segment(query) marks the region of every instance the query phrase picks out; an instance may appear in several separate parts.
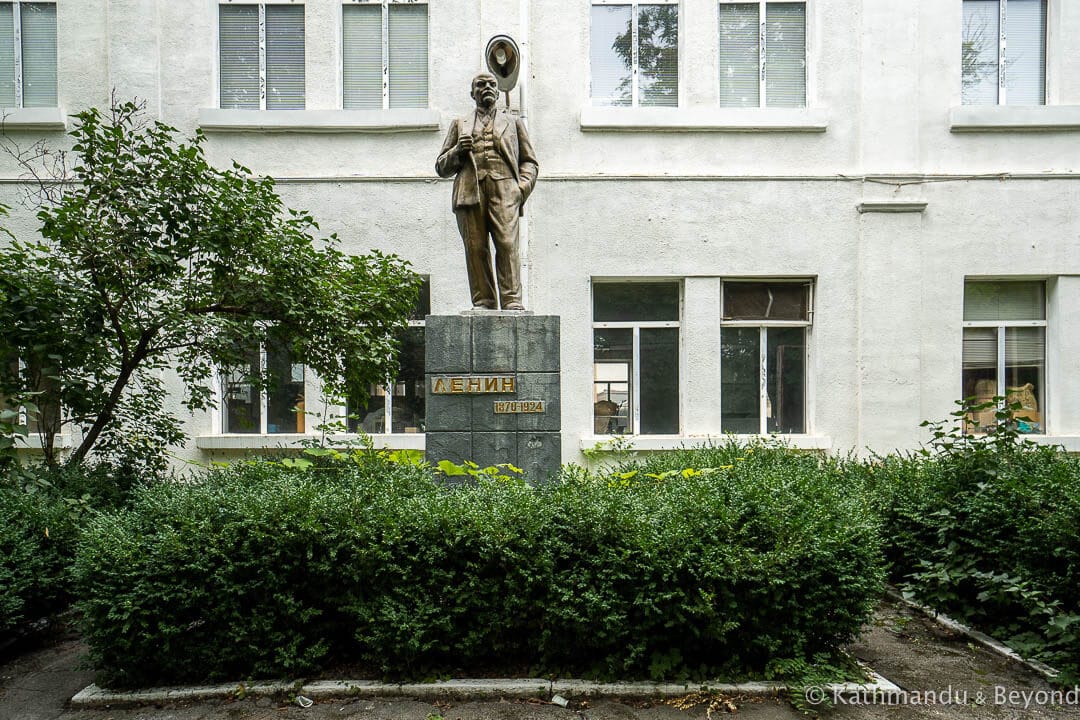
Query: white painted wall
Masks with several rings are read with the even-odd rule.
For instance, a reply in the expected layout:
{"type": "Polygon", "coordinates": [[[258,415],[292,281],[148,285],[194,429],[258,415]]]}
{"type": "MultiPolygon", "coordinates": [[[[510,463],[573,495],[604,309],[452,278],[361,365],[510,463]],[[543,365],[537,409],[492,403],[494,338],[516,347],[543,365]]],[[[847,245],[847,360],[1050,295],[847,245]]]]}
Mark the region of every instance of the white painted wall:
{"type": "MultiPolygon", "coordinates": [[[[788,112],[718,109],[715,1],[681,0],[680,109],[657,113],[623,110],[617,117],[627,131],[582,128],[589,121],[589,1],[430,1],[430,105],[441,128],[400,132],[209,132],[208,153],[216,163],[237,162],[276,177],[288,204],[312,210],[326,233],[338,232],[348,250],[381,249],[400,253],[431,278],[433,313],[454,313],[468,304],[460,241],[450,209],[450,184],[434,178],[434,160],[449,122],[472,106],[467,92],[488,36],[506,32],[528,47],[528,124],[540,161],[541,179],[527,209],[529,309],[562,316],[564,458],[575,461],[592,441],[590,280],[594,277],[667,278],[683,280],[685,313],[682,322],[682,424],[685,438],[715,435],[719,428],[719,278],[793,276],[814,278],[816,304],[809,340],[809,445],[886,451],[925,440],[919,421],[945,417],[960,392],[961,313],[964,277],[1032,277],[1048,279],[1047,424],[1050,431],[1080,449],[1080,31],[1080,2],[1051,0],[1047,107],[1032,109],[1024,121],[1050,130],[977,131],[960,114],[960,1],[808,0],[808,109],[788,112]],[[921,213],[858,212],[859,204],[926,203],[921,213]],[[630,130],[638,122],[665,125],[666,132],[630,130]],[[754,131],[779,125],[803,129],[784,132],[754,131]],[[694,129],[738,126],[742,132],[694,129]]],[[[138,94],[164,120],[191,134],[202,110],[216,108],[217,0],[83,0],[59,3],[61,106],[69,112],[138,94]]],[[[307,124],[340,116],[340,0],[306,0],[307,124]]],[[[19,172],[0,156],[0,201],[17,196],[19,172]]],[[[1011,108],[985,108],[975,120],[983,127],[1003,123],[1011,108]]],[[[212,432],[210,417],[198,415],[186,424],[193,437],[212,432]]],[[[33,219],[17,212],[8,226],[30,233],[33,219]]],[[[61,135],[30,130],[13,134],[21,142],[61,135]]],[[[212,457],[192,444],[182,455],[196,461],[212,457]]]]}

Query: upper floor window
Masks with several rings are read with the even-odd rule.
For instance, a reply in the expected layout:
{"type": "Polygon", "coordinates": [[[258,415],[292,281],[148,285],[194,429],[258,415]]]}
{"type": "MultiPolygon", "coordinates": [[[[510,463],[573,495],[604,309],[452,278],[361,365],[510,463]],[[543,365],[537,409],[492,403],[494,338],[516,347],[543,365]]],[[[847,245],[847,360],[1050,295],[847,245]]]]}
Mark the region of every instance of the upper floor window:
{"type": "Polygon", "coordinates": [[[964,0],[962,34],[962,104],[1045,105],[1047,12],[1047,0],[964,0]]]}
{"type": "Polygon", "coordinates": [[[678,434],[680,430],[679,403],[679,368],[680,284],[676,282],[635,282],[631,283],[595,283],[593,289],[594,364],[594,433],[599,434],[678,434]]]}
{"type": "MultiPolygon", "coordinates": [[[[1028,433],[1042,433],[1044,425],[1040,410],[1045,407],[1045,335],[1046,325],[1045,284],[1040,281],[981,281],[965,283],[964,291],[962,370],[963,397],[982,404],[991,401],[995,396],[1004,397],[1009,405],[1019,403],[1021,407],[1016,412],[1018,431],[1028,433]]],[[[968,431],[979,431],[994,424],[996,408],[990,408],[973,414],[968,420],[968,431]]]]}
{"type": "Polygon", "coordinates": [[[343,66],[343,107],[348,109],[426,108],[428,104],[428,10],[426,2],[411,0],[354,0],[353,4],[343,6],[342,44],[343,66]]]}
{"type": "Polygon", "coordinates": [[[806,336],[812,317],[812,285],[806,281],[745,282],[741,281],[724,281],[722,290],[721,311],[721,431],[739,434],[806,433],[806,336]]]}
{"type": "Polygon", "coordinates": [[[806,2],[768,2],[760,0],[754,2],[719,0],[719,83],[720,105],[726,107],[806,107],[806,2]]]}
{"type": "Polygon", "coordinates": [[[57,107],[57,67],[56,2],[17,2],[0,2],[0,106],[17,108],[26,107],[57,107]]]}
{"type": "Polygon", "coordinates": [[[679,12],[678,0],[654,0],[648,3],[629,2],[616,0],[593,0],[591,11],[591,85],[590,96],[594,105],[609,106],[678,106],[678,78],[679,12]]]}
{"type": "Polygon", "coordinates": [[[305,44],[304,6],[300,4],[230,4],[219,5],[220,106],[224,109],[305,109],[305,44]]]}

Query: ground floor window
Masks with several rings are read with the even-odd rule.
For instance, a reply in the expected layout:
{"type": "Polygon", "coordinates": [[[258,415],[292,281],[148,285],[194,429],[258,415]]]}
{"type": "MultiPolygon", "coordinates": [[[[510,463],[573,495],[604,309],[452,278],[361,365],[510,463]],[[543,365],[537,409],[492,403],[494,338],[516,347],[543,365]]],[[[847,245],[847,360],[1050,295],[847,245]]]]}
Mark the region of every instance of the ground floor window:
{"type": "Polygon", "coordinates": [[[722,432],[735,434],[806,433],[806,397],[807,337],[812,311],[812,284],[804,280],[767,282],[723,281],[721,297],[720,399],[722,432]]]}
{"type": "MultiPolygon", "coordinates": [[[[965,284],[964,301],[962,377],[963,397],[977,403],[986,403],[996,397],[1005,397],[1008,404],[1020,404],[1020,409],[1015,412],[1020,433],[1044,433],[1042,411],[1045,406],[1045,340],[1046,326],[1045,283],[1038,281],[970,281],[965,284]]],[[[995,407],[971,414],[966,427],[971,432],[982,432],[995,423],[995,407]]]]}
{"type": "Polygon", "coordinates": [[[680,283],[674,282],[595,282],[593,288],[594,367],[594,433],[599,434],[678,434],[680,430],[679,404],[680,326],[680,283]]]}
{"type": "Polygon", "coordinates": [[[244,366],[227,369],[222,376],[222,432],[228,434],[269,434],[305,432],[305,369],[303,364],[293,362],[288,347],[269,343],[262,351],[253,352],[244,366]],[[271,379],[269,392],[262,389],[250,379],[263,373],[271,379]]]}

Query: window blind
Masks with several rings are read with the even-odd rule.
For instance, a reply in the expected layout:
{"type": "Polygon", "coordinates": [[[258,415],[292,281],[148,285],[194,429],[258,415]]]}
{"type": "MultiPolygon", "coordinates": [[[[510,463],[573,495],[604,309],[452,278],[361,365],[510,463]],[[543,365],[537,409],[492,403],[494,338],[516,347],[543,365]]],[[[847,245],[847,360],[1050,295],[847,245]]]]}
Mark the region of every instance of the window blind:
{"type": "Polygon", "coordinates": [[[381,7],[377,5],[351,5],[343,8],[343,107],[347,109],[381,109],[383,105],[382,94],[383,72],[381,7]]]}
{"type": "Polygon", "coordinates": [[[259,50],[259,14],[257,5],[219,5],[220,107],[226,109],[260,109],[259,50]]]}
{"type": "Polygon", "coordinates": [[[0,3],[0,106],[13,107],[17,104],[16,90],[13,12],[13,7],[11,3],[0,3]]]}
{"type": "Polygon", "coordinates": [[[759,59],[758,4],[733,4],[721,3],[719,7],[719,71],[720,105],[724,107],[758,107],[760,103],[760,87],[758,71],[759,59]]]}
{"type": "Polygon", "coordinates": [[[998,0],[964,0],[962,24],[962,104],[996,104],[998,99],[999,8],[998,0]]]}
{"type": "Polygon", "coordinates": [[[806,103],[806,52],[805,3],[767,3],[766,8],[766,105],[772,107],[804,107],[806,103]]]}
{"type": "Polygon", "coordinates": [[[678,5],[640,5],[638,16],[639,103],[643,106],[655,106],[674,107],[678,106],[678,5]]]}
{"type": "Polygon", "coordinates": [[[591,78],[591,97],[594,105],[609,105],[628,106],[632,102],[631,69],[631,6],[593,5],[591,10],[590,62],[591,78]]]}
{"type": "Polygon", "coordinates": [[[265,5],[266,58],[266,109],[303,109],[305,105],[305,60],[304,5],[265,5]]]}
{"type": "Polygon", "coordinates": [[[1045,288],[1043,282],[970,282],[965,284],[964,309],[964,321],[1010,321],[1045,320],[1045,288]]]}
{"type": "Polygon", "coordinates": [[[389,88],[389,108],[426,108],[428,104],[428,21],[427,6],[423,4],[390,5],[388,22],[389,88]]]}
{"type": "Polygon", "coordinates": [[[997,328],[964,328],[963,332],[962,355],[962,367],[967,370],[988,369],[993,369],[997,367],[997,328]]]}
{"type": "Polygon", "coordinates": [[[56,5],[51,3],[21,3],[23,91],[23,107],[57,107],[57,54],[56,31],[56,5]]]}
{"type": "Polygon", "coordinates": [[[1047,0],[1008,0],[1006,8],[1006,103],[1010,105],[1045,105],[1045,76],[1047,0]]]}
{"type": "Polygon", "coordinates": [[[1045,348],[1045,329],[1041,327],[1006,327],[1005,332],[1005,362],[1006,368],[1020,366],[1029,367],[1033,366],[1040,367],[1044,364],[1045,348]]]}

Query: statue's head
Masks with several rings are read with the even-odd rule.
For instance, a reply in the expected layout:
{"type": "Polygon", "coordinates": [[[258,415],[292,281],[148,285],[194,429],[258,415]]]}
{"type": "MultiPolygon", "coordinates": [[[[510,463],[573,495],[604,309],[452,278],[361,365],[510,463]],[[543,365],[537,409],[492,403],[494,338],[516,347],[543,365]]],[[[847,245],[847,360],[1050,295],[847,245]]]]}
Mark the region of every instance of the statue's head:
{"type": "Polygon", "coordinates": [[[471,85],[471,90],[470,94],[476,103],[478,107],[489,108],[494,105],[498,97],[498,85],[496,77],[489,73],[480,73],[473,78],[471,85]]]}

